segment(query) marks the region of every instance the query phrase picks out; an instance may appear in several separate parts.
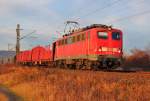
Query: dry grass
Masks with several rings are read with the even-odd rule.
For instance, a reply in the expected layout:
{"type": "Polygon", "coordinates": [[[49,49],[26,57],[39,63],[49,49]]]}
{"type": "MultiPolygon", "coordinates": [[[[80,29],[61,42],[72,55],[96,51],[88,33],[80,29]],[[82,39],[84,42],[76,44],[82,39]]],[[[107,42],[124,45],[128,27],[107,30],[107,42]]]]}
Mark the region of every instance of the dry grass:
{"type": "Polygon", "coordinates": [[[8,99],[5,95],[0,93],[0,101],[8,101],[8,99]]]}
{"type": "MultiPolygon", "coordinates": [[[[9,87],[12,91],[26,99],[28,101],[117,101],[115,100],[122,101],[150,101],[150,73],[148,72],[126,73],[104,72],[84,71],[65,70],[57,69],[40,68],[18,67],[5,67],[6,70],[3,70],[0,75],[0,83],[9,87]]],[[[1,66],[0,70],[0,72],[2,68],[1,66]]]]}

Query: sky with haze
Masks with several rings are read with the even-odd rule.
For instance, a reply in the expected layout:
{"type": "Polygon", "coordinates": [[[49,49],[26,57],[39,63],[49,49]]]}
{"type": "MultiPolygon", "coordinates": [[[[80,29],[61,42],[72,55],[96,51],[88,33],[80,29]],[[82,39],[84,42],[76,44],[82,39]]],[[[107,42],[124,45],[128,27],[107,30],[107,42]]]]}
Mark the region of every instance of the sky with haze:
{"type": "Polygon", "coordinates": [[[21,41],[21,49],[30,49],[34,46],[39,45],[47,45],[53,42],[57,38],[61,36],[59,32],[63,32],[64,26],[64,22],[68,20],[75,20],[79,22],[81,27],[93,24],[104,24],[111,25],[116,28],[122,29],[124,36],[124,48],[126,52],[133,48],[137,48],[142,49],[150,45],[150,5],[150,0],[0,0],[0,50],[8,50],[8,44],[12,44],[11,48],[15,46],[16,40],[16,24],[20,24],[22,29],[21,32],[21,37],[36,30],[37,32],[22,40],[21,41]]]}

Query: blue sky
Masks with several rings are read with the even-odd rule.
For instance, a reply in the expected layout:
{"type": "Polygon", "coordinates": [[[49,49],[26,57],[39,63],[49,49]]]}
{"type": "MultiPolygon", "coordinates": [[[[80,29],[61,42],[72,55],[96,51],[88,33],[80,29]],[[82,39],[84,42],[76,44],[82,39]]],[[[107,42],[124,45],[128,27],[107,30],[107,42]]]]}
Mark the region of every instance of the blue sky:
{"type": "Polygon", "coordinates": [[[78,19],[77,21],[79,22],[81,27],[96,23],[99,23],[111,25],[122,30],[124,34],[124,48],[126,52],[133,48],[138,48],[142,49],[149,45],[150,47],[150,19],[149,21],[150,16],[150,1],[148,0],[92,0],[37,0],[0,0],[0,37],[0,50],[7,50],[8,43],[14,44],[12,46],[16,43],[15,39],[16,35],[15,29],[18,22],[24,30],[20,31],[22,36],[36,30],[36,33],[30,36],[37,37],[35,38],[29,37],[21,41],[22,49],[29,49],[33,46],[43,44],[41,45],[46,45],[52,42],[55,37],[60,37],[60,34],[56,33],[56,31],[62,32],[64,27],[64,22],[67,20],[74,20],[78,19]],[[123,18],[144,12],[148,11],[149,13],[142,14],[137,16],[131,17],[127,19],[119,20],[117,19],[123,18]]]}

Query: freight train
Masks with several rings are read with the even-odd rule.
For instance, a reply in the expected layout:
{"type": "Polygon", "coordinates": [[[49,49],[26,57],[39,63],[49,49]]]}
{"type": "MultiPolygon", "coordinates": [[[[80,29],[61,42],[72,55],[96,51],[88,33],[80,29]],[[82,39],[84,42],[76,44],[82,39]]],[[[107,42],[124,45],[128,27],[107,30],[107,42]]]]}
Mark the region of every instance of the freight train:
{"type": "Polygon", "coordinates": [[[47,66],[51,65],[54,67],[68,68],[77,69],[111,69],[116,68],[120,65],[122,61],[123,49],[123,35],[121,30],[113,28],[110,26],[99,24],[93,24],[93,25],[82,28],[77,30],[73,30],[71,33],[64,35],[60,38],[53,42],[51,46],[39,46],[35,47],[31,50],[28,50],[20,52],[16,57],[16,61],[18,64],[27,65],[47,65],[47,66]]]}

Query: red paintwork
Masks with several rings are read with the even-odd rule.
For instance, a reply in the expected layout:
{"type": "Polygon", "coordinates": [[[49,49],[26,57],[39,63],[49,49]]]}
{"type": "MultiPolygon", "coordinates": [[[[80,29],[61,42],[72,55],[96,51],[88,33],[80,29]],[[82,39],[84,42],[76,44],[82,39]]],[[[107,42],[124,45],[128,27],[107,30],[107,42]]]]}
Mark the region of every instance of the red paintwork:
{"type": "Polygon", "coordinates": [[[31,51],[29,50],[25,51],[24,52],[24,57],[23,55],[24,59],[23,61],[28,62],[32,61],[31,60],[31,51]]]}
{"type": "Polygon", "coordinates": [[[51,61],[51,52],[50,47],[46,47],[38,46],[32,49],[32,62],[36,62],[45,61],[51,61]]]}
{"type": "Polygon", "coordinates": [[[17,62],[30,62],[31,60],[31,51],[29,50],[25,50],[27,51],[23,51],[18,54],[16,58],[17,58],[17,62]]]}
{"type": "Polygon", "coordinates": [[[102,47],[113,48],[118,48],[122,49],[122,33],[120,30],[114,29],[110,30],[102,28],[91,28],[93,29],[89,29],[81,32],[74,33],[68,36],[66,36],[56,41],[56,51],[55,58],[70,57],[85,55],[109,55],[113,56],[118,57],[122,56],[122,50],[119,54],[119,52],[114,52],[110,51],[102,52],[98,50],[102,47]],[[58,41],[64,39],[68,38],[66,37],[75,36],[81,34],[84,33],[86,34],[86,39],[83,41],[81,41],[70,44],[58,46],[58,41]],[[112,40],[111,33],[111,32],[115,31],[116,31],[121,33],[121,39],[119,40],[112,40]],[[108,32],[108,38],[107,40],[101,39],[98,38],[97,33],[99,31],[103,32],[108,32]],[[88,34],[90,31],[90,39],[88,39],[88,34]]]}
{"type": "Polygon", "coordinates": [[[118,57],[122,56],[122,49],[123,45],[122,38],[122,32],[121,31],[116,29],[112,29],[111,31],[109,30],[105,30],[108,34],[108,39],[107,40],[103,39],[96,38],[98,37],[96,35],[98,31],[101,31],[101,29],[97,28],[98,29],[94,29],[92,35],[91,42],[90,47],[91,45],[91,49],[90,54],[94,54],[107,55],[112,55],[118,57]],[[107,47],[111,49],[114,48],[120,48],[121,50],[120,54],[119,52],[108,51],[104,52],[105,51],[102,52],[98,51],[100,47],[107,47]],[[119,40],[112,40],[112,32],[120,32],[121,36],[121,39],[119,40]],[[93,52],[94,48],[96,50],[97,51],[93,52]]]}
{"type": "Polygon", "coordinates": [[[51,51],[49,46],[47,47],[40,47],[39,51],[40,50],[39,60],[42,61],[51,61],[52,52],[51,51]]]}
{"type": "Polygon", "coordinates": [[[22,61],[26,62],[30,62],[31,60],[31,51],[27,50],[25,51],[23,51],[22,54],[22,61]]]}
{"type": "Polygon", "coordinates": [[[21,51],[20,53],[16,55],[16,62],[19,63],[21,62],[21,51]]]}
{"type": "Polygon", "coordinates": [[[36,46],[38,47],[34,47],[32,50],[32,57],[31,55],[32,62],[38,62],[39,61],[40,49],[39,51],[40,47],[41,46],[36,46]]]}

